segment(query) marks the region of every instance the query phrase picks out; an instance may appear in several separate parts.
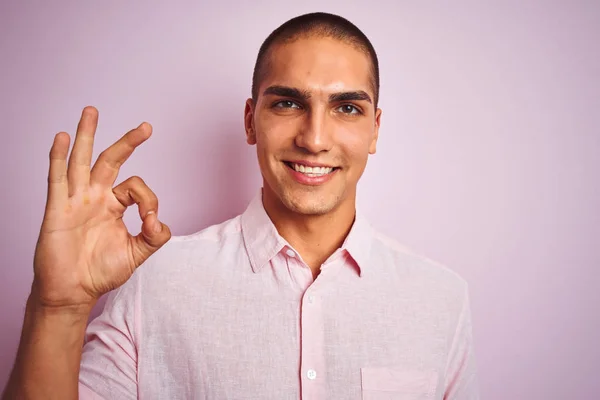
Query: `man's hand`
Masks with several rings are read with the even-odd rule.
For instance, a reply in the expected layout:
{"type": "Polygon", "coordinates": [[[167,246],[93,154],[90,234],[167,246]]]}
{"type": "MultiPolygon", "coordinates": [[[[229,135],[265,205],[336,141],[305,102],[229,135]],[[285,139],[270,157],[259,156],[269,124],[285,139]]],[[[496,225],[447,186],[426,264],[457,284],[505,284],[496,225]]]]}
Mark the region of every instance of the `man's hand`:
{"type": "Polygon", "coordinates": [[[98,121],[98,111],[92,107],[85,107],[79,122],[73,148],[67,164],[70,136],[63,132],[56,135],[51,149],[46,209],[34,257],[34,293],[41,306],[56,308],[76,308],[92,306],[99,297],[126,282],[138,266],[170,239],[171,235],[169,228],[157,220],[158,199],[140,177],[132,177],[113,188],[120,167],[140,144],[150,137],[153,128],[147,123],[143,123],[120,138],[117,142],[101,153],[92,169],[91,164],[94,137],[98,121]],[[139,214],[143,222],[140,235],[133,236],[128,232],[122,218],[126,208],[134,203],[138,204],[139,214]]]}
{"type": "Polygon", "coordinates": [[[158,199],[139,177],[132,177],[113,188],[120,167],[140,144],[151,136],[151,125],[144,123],[127,133],[102,153],[92,169],[91,164],[94,137],[98,120],[98,111],[92,107],[85,107],[79,123],[72,152],[68,159],[70,136],[63,132],[56,134],[51,150],[46,208],[34,256],[34,279],[26,310],[20,344],[14,368],[2,399],[77,399],[79,370],[86,324],[93,305],[101,295],[124,284],[139,266],[171,238],[170,229],[157,219],[158,199]],[[143,227],[137,236],[130,235],[122,219],[126,207],[137,203],[143,227]]]}

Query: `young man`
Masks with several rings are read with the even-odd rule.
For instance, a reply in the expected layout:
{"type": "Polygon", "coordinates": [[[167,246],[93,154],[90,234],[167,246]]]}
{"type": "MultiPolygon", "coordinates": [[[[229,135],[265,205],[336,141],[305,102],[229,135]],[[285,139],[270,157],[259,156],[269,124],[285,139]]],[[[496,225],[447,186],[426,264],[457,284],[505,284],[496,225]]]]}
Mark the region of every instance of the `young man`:
{"type": "Polygon", "coordinates": [[[255,145],[264,185],[245,212],[238,217],[190,236],[172,238],[168,227],[158,221],[158,199],[139,177],[130,178],[113,188],[119,167],[151,133],[151,127],[144,122],[102,153],[91,170],[92,147],[98,115],[93,107],[84,109],[68,163],[69,135],[59,132],[51,149],[47,207],[34,260],[35,276],[27,307],[21,344],[6,398],[23,398],[184,399],[477,399],[467,284],[455,273],[409,252],[373,230],[355,210],[356,188],[370,154],[375,153],[380,123],[378,62],[374,49],[360,30],[342,17],[317,12],[292,19],[273,32],[260,49],[254,73],[251,97],[244,108],[247,143],[255,145]],[[126,208],[138,203],[143,232],[132,238],[121,219],[126,208]],[[112,290],[102,314],[86,328],[87,318],[98,297],[112,290]]]}

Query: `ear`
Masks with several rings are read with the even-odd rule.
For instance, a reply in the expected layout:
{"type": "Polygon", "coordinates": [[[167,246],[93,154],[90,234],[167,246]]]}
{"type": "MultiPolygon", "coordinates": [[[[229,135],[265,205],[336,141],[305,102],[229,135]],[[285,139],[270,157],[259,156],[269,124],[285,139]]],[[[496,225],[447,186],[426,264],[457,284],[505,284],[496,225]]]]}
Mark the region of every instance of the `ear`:
{"type": "Polygon", "coordinates": [[[254,127],[254,103],[252,98],[248,98],[245,105],[244,116],[244,120],[247,142],[250,145],[256,145],[256,133],[254,127]]]}
{"type": "Polygon", "coordinates": [[[382,111],[382,110],[378,108],[375,113],[375,119],[374,136],[370,144],[369,149],[369,154],[375,154],[376,152],[376,146],[379,134],[380,122],[382,111]]]}

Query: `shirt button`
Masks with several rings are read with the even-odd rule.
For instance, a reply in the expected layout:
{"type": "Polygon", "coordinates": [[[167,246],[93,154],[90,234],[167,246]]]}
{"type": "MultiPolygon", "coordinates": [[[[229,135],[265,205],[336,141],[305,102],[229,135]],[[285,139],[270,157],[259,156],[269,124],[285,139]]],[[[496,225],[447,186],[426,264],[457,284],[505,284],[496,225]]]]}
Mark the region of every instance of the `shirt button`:
{"type": "Polygon", "coordinates": [[[315,370],[310,369],[310,370],[307,371],[307,375],[308,379],[312,380],[316,379],[317,374],[315,370]]]}
{"type": "Polygon", "coordinates": [[[286,254],[290,257],[295,257],[295,252],[293,250],[289,249],[286,252],[286,254]]]}
{"type": "Polygon", "coordinates": [[[310,304],[314,303],[314,297],[313,295],[309,295],[307,298],[307,299],[310,304]]]}

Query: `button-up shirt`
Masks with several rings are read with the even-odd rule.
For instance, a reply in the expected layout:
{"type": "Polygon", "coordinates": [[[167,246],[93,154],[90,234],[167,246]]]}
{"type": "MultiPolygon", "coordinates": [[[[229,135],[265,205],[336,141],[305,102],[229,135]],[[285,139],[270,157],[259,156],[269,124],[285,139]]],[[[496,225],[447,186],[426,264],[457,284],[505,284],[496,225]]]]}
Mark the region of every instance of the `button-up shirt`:
{"type": "Polygon", "coordinates": [[[371,399],[478,399],[468,291],[465,281],[454,272],[410,251],[373,229],[361,214],[357,213],[352,227],[342,246],[323,263],[316,279],[302,257],[278,232],[266,213],[259,192],[242,215],[194,234],[174,237],[142,265],[124,285],[109,294],[103,312],[88,325],[80,372],[80,399],[332,399],[336,400],[371,399]]]}

